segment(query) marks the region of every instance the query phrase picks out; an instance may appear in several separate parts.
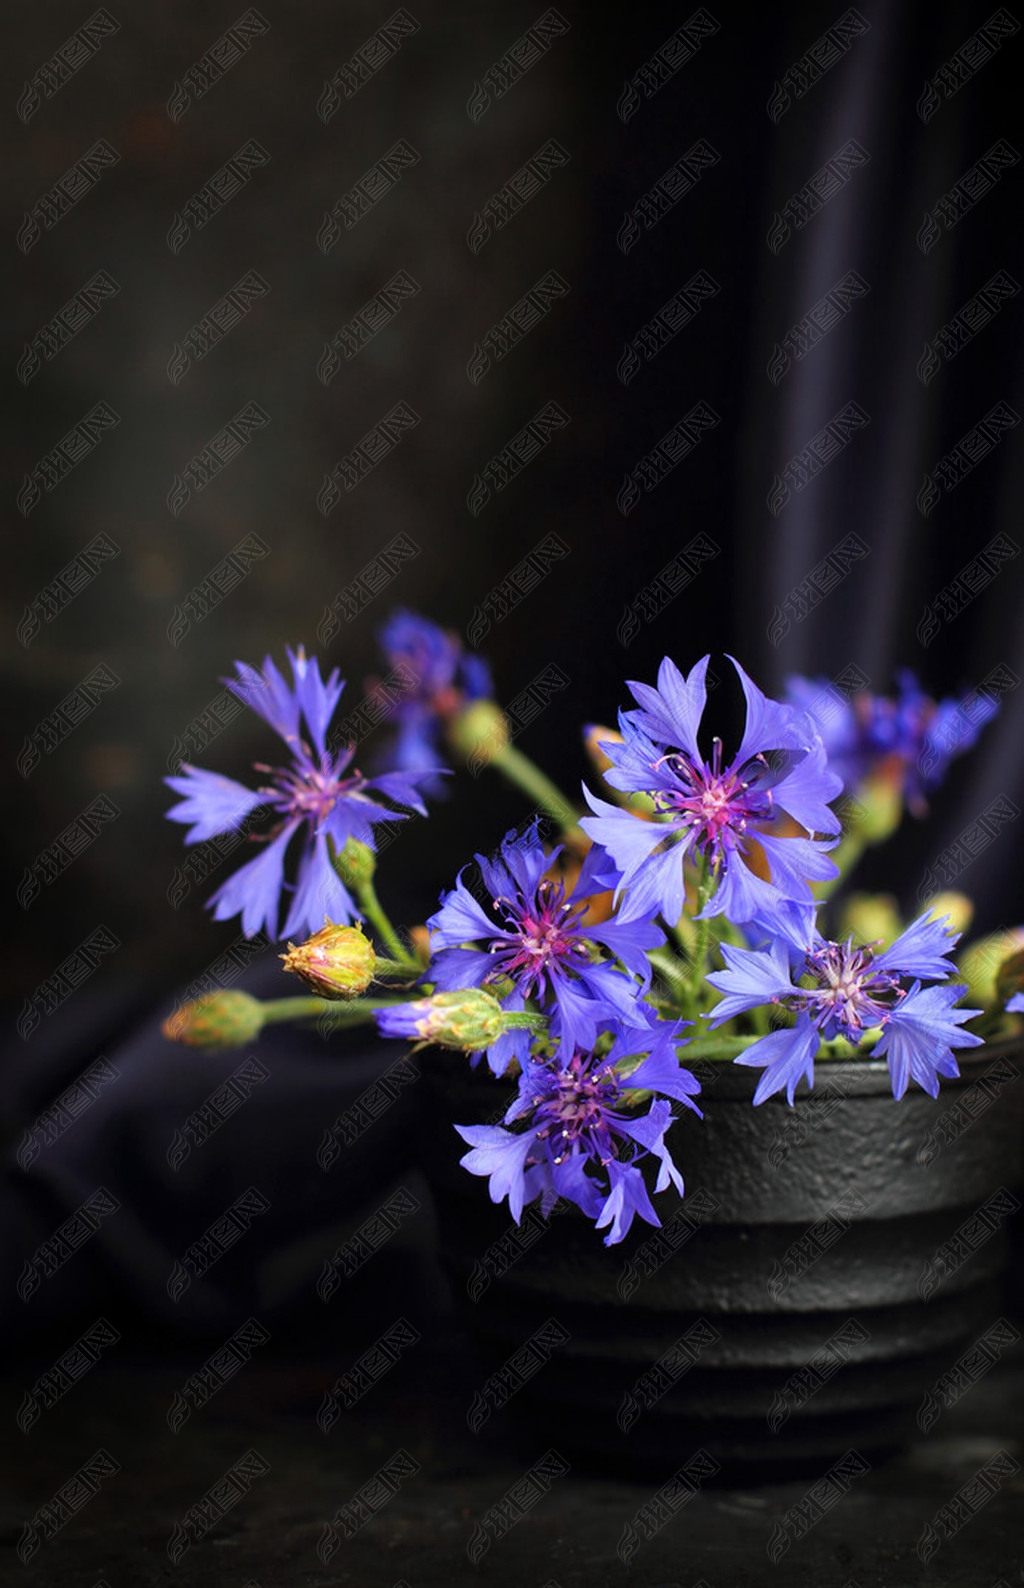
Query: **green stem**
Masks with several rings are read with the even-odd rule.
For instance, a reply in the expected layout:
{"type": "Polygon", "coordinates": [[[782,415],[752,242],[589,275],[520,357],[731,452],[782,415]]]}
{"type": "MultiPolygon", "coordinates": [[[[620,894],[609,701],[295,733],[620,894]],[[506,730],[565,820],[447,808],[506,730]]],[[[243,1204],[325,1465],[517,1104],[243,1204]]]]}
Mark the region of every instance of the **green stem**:
{"type": "Polygon", "coordinates": [[[667,946],[649,951],[648,957],[652,964],[668,985],[677,1006],[681,1008],[684,1002],[692,1005],[687,970],[685,965],[667,946]]]}
{"type": "Polygon", "coordinates": [[[677,923],[666,926],[668,935],[677,948],[679,958],[688,966],[692,963],[694,948],[694,924],[691,918],[684,915],[677,923]]]}
{"type": "Polygon", "coordinates": [[[708,918],[697,919],[707,903],[711,892],[712,880],[706,857],[701,856],[697,888],[698,908],[693,923],[697,933],[689,977],[691,997],[695,1006],[700,1003],[700,992],[706,972],[706,962],[709,939],[711,934],[711,923],[708,918]]]}
{"type": "Polygon", "coordinates": [[[509,781],[557,823],[566,842],[577,854],[584,855],[591,848],[591,841],[576,823],[574,806],[536,764],[520,750],[509,742],[490,752],[489,762],[509,781]]]}
{"type": "Polygon", "coordinates": [[[409,953],[380,903],[372,879],[368,879],[356,885],[354,890],[362,913],[375,930],[394,961],[401,967],[419,974],[422,968],[417,960],[409,953]]]}
{"type": "MultiPolygon", "coordinates": [[[[378,956],[375,960],[374,971],[375,976],[383,976],[408,978],[412,970],[409,960],[404,959],[400,961],[383,958],[378,956]]],[[[418,977],[421,968],[417,965],[414,973],[418,977]]]]}
{"type": "Polygon", "coordinates": [[[263,1002],[261,1006],[264,1024],[316,1018],[327,1014],[357,1023],[372,1016],[374,1011],[399,1005],[407,1001],[399,998],[369,999],[354,999],[346,1002],[319,998],[314,996],[299,996],[263,1002]]]}
{"type": "Polygon", "coordinates": [[[756,1036],[735,1036],[715,1039],[697,1040],[679,1047],[678,1054],[684,1063],[692,1059],[733,1059],[741,1052],[762,1038],[756,1036]]]}

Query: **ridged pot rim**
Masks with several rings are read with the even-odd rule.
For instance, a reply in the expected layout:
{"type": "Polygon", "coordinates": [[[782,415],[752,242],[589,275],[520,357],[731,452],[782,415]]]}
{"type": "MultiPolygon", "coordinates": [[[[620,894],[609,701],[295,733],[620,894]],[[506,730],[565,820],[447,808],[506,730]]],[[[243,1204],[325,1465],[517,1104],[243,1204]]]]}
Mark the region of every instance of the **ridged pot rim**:
{"type": "MultiPolygon", "coordinates": [[[[815,1101],[829,1081],[837,1082],[845,1096],[892,1095],[890,1071],[885,1057],[869,1056],[816,1060],[814,1074],[815,1086],[809,1090],[804,1082],[797,1088],[794,1106],[815,1101]]],[[[933,1102],[941,1106],[944,1094],[975,1082],[994,1060],[1005,1058],[1014,1062],[1024,1075],[1024,1033],[974,1048],[954,1052],[960,1072],[958,1077],[941,1078],[938,1097],[933,1102]]],[[[697,1057],[693,1061],[702,1082],[702,1095],[707,1097],[710,1105],[719,1098],[750,1100],[763,1071],[757,1068],[738,1065],[732,1060],[709,1060],[697,1057]]],[[[783,1093],[779,1092],[760,1105],[790,1107],[783,1093]]],[[[901,1102],[913,1096],[927,1097],[913,1081],[901,1102]]],[[[677,1050],[682,1066],[686,1069],[686,1049],[684,1045],[677,1050]]]]}

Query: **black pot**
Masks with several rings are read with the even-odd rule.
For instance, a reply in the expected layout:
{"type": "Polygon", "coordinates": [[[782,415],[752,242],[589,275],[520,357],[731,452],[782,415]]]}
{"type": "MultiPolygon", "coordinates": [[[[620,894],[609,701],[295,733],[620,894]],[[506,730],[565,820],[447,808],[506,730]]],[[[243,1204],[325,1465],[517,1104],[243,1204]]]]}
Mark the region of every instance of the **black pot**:
{"type": "Polygon", "coordinates": [[[513,1089],[451,1054],[435,1054],[421,1066],[432,1113],[424,1165],[436,1197],[443,1262],[492,1373],[474,1404],[479,1426],[495,1417],[536,1416],[561,1451],[629,1466],[684,1460],[701,1447],[723,1467],[816,1466],[851,1449],[866,1454],[898,1446],[939,1421],[952,1392],[942,1376],[980,1335],[998,1356],[1011,1218],[1024,1182],[1024,1046],[1017,1040],[960,1054],[961,1078],[944,1082],[937,1102],[916,1089],[896,1103],[881,1059],[817,1065],[817,1086],[791,1109],[779,1098],[751,1107],[758,1072],[726,1063],[695,1065],[703,1086],[703,1122],[688,1113],[671,1127],[669,1144],[687,1185],[683,1199],[671,1191],[654,1198],[662,1230],[636,1220],[626,1240],[613,1248],[574,1207],[542,1219],[535,1203],[514,1226],[506,1203],[491,1205],[486,1183],[458,1166],[465,1147],[451,1125],[494,1122],[513,1089]]]}

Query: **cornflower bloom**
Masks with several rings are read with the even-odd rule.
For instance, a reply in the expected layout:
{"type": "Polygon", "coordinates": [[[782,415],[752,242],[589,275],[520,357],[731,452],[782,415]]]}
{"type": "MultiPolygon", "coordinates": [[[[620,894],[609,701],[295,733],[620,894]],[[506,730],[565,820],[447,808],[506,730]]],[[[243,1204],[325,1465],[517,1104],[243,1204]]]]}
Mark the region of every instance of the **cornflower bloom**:
{"type": "Polygon", "coordinates": [[[674,1117],[667,1097],[676,1098],[700,1117],[694,1098],[701,1090],[695,1077],[679,1065],[674,1050],[683,1022],[648,1022],[647,1034],[607,1021],[602,1035],[613,1034],[612,1048],[598,1055],[563,1043],[553,1060],[527,1062],[520,1080],[518,1094],[505,1115],[505,1124],[526,1120],[526,1129],[516,1132],[489,1125],[454,1127],[472,1149],[460,1161],[470,1173],[488,1177],[492,1203],[507,1197],[511,1214],[519,1224],[523,1206],[539,1197],[545,1218],[560,1196],[574,1203],[601,1229],[611,1226],[603,1244],[610,1246],[623,1240],[636,1214],[654,1226],[661,1226],[637,1163],[650,1154],[659,1161],[655,1192],[673,1185],[681,1195],[685,1184],[663,1138],[674,1117]],[[653,1100],[645,1115],[629,1112],[630,1094],[643,1090],[667,1094],[653,1100]],[[639,1048],[648,1054],[630,1074],[622,1076],[616,1063],[639,1048]]]}
{"type": "Polygon", "coordinates": [[[839,774],[846,789],[854,789],[873,773],[888,769],[898,778],[911,811],[919,817],[927,812],[926,795],[942,784],[952,760],[975,744],[981,729],[998,713],[999,703],[995,696],[973,692],[959,699],[949,697],[938,702],[925,694],[913,672],[904,669],[897,674],[898,696],[894,700],[861,691],[848,698],[827,680],[792,677],[787,682],[787,699],[808,717],[822,737],[831,767],[839,774]]]}
{"type": "MultiPolygon", "coordinates": [[[[399,699],[389,705],[388,715],[397,727],[384,752],[389,765],[405,770],[433,773],[449,770],[440,750],[443,725],[470,702],[492,695],[492,681],[486,662],[476,654],[464,652],[457,635],[408,610],[398,609],[390,616],[377,637],[390,665],[408,678],[399,699]]],[[[441,780],[436,777],[424,785],[427,792],[437,796],[444,792],[441,780]]]]}
{"type": "MultiPolygon", "coordinates": [[[[625,1022],[637,1023],[637,997],[651,985],[651,966],[645,951],[664,942],[660,930],[650,921],[586,923],[589,900],[607,887],[598,877],[609,861],[598,849],[589,850],[573,888],[567,893],[563,883],[546,876],[563,850],[546,853],[535,820],[523,834],[508,833],[496,857],[475,856],[494,914],[489,914],[468,889],[460,872],[455,889],[442,897],[441,907],[428,922],[433,957],[424,978],[444,991],[473,986],[493,991],[507,1010],[522,1010],[531,999],[550,1012],[551,1032],[565,1043],[589,1047],[596,1039],[598,1022],[616,1015],[625,1022]],[[616,968],[614,960],[620,961],[626,973],[616,968]]],[[[502,1075],[513,1057],[523,1061],[529,1048],[530,1032],[518,1029],[503,1034],[487,1053],[492,1072],[502,1075]]]]}
{"type": "Polygon", "coordinates": [[[796,1014],[795,1026],[773,1032],[752,1044],[733,1062],[764,1069],[754,1095],[755,1106],[784,1088],[791,1105],[801,1076],[813,1087],[815,1055],[821,1041],[842,1037],[856,1047],[867,1032],[881,1029],[873,1051],[886,1057],[894,1096],[901,1099],[912,1079],[934,1098],[939,1092],[939,1076],[954,1077],[960,1073],[951,1048],[980,1045],[981,1038],[958,1027],[982,1011],[953,1007],[966,990],[964,985],[922,987],[922,981],[945,982],[955,969],[947,957],[960,937],[946,932],[946,921],[920,916],[881,954],[869,945],[830,941],[814,932],[801,951],[780,935],[765,949],[750,950],[720,945],[727,969],[709,974],[707,981],[725,995],[709,1017],[713,1028],[740,1013],[771,1003],[796,1014]]]}
{"type": "Polygon", "coordinates": [[[709,864],[716,887],[700,916],[724,915],[740,925],[791,900],[811,899],[808,882],[837,876],[837,869],[825,852],[832,843],[813,834],[837,835],[841,825],[827,803],[841,792],[841,781],[827,767],[823,743],[791,707],[765,697],[734,660],[747,703],[746,728],[734,759],[724,766],[721,741],[715,738],[710,761],[702,757],[697,738],[706,701],[705,676],[709,658],[705,657],[685,677],[668,657],[660,665],[657,689],[635,681],[628,684],[640,708],[619,713],[623,743],[604,742],[599,746],[612,763],[604,779],[617,790],[650,794],[661,819],[647,820],[584,792],[594,815],[581,820],[582,828],[608,852],[622,876],[618,887],[626,892],[623,914],[631,918],[659,913],[671,926],[682,916],[684,901],[683,860],[701,857],[709,864]],[[769,880],[752,867],[765,861],[769,880]],[[805,836],[790,836],[795,822],[805,836]]]}
{"type": "Polygon", "coordinates": [[[178,775],[163,780],[184,799],[166,813],[172,821],[192,824],[185,840],[189,845],[240,829],[254,811],[264,806],[280,819],[255,841],[265,845],[261,853],[228,878],[208,901],[218,921],[241,913],[244,934],[250,938],[263,928],[275,939],[282,894],[293,893],[282,936],[307,935],[323,927],[325,916],[335,923],[351,923],[359,913],[330,861],[328,838],[340,851],[351,837],[375,849],[374,825],[406,819],[407,812],[397,812],[371,798],[374,793],[426,815],[418,789],[422,773],[394,771],[369,779],[350,769],[354,745],[328,746],[327,729],[344,687],[336,670],[323,681],[316,658],[307,659],[301,646],[297,653],[287,652],[294,680],[290,686],[268,655],[261,671],[237,661],[238,679],[224,679],[228,688],[275,729],[291,752],[289,766],[254,765],[269,780],[254,791],[222,775],[183,764],[178,775]],[[301,852],[293,890],[284,880],[285,851],[301,833],[301,852]]]}

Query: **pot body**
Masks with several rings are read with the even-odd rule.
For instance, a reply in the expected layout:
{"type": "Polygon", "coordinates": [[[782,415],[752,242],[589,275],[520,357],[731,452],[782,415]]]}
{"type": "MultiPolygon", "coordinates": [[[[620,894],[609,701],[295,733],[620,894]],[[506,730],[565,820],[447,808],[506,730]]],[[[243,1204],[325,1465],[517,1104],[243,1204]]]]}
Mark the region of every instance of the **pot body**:
{"type": "Polygon", "coordinates": [[[450,1125],[497,1121],[512,1088],[450,1054],[438,1055],[422,1066],[433,1118],[424,1135],[445,1267],[494,1376],[481,1389],[480,1421],[507,1404],[514,1416],[538,1412],[563,1449],[632,1467],[683,1460],[700,1448],[725,1467],[812,1466],[849,1450],[878,1452],[929,1430],[955,1393],[948,1374],[965,1348],[984,1336],[991,1361],[1016,1333],[1003,1316],[1011,1228],[1024,1194],[1024,1046],[1017,1042],[972,1050],[960,1057],[961,1078],[944,1082],[937,1102],[918,1090],[895,1102],[882,1060],[818,1064],[815,1090],[790,1107],[777,1097],[753,1109],[754,1072],[728,1063],[698,1065],[704,1121],[688,1114],[673,1124],[668,1140],[687,1187],[683,1199],[671,1191],[653,1198],[662,1229],[635,1220],[626,1240],[611,1249],[577,1209],[557,1207],[546,1221],[534,1203],[514,1225],[506,1203],[491,1205],[486,1183],[458,1166],[464,1147],[450,1125]]]}

